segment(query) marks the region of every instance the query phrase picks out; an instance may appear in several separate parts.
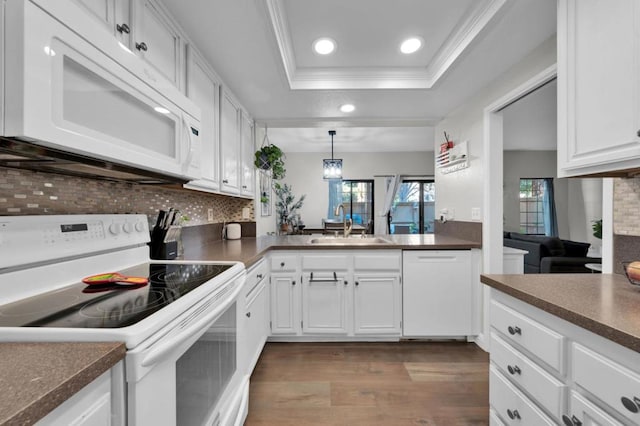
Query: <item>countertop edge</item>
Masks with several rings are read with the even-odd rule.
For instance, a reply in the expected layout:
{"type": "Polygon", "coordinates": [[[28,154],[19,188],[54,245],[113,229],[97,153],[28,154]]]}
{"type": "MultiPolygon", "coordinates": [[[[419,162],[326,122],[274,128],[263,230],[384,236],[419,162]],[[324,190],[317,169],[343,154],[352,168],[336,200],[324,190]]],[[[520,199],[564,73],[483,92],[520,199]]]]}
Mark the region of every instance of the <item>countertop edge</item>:
{"type": "Polygon", "coordinates": [[[542,299],[524,291],[519,290],[513,287],[496,280],[489,276],[481,274],[481,282],[506,294],[558,317],[591,332],[637,352],[640,352],[640,340],[638,337],[622,331],[606,324],[558,305],[548,300],[542,299]]]}
{"type": "Polygon", "coordinates": [[[0,425],[27,424],[32,424],[42,419],[74,395],[103,374],[125,357],[126,349],[124,343],[120,343],[109,351],[97,357],[83,368],[51,390],[41,395],[13,414],[0,421],[0,425]]]}

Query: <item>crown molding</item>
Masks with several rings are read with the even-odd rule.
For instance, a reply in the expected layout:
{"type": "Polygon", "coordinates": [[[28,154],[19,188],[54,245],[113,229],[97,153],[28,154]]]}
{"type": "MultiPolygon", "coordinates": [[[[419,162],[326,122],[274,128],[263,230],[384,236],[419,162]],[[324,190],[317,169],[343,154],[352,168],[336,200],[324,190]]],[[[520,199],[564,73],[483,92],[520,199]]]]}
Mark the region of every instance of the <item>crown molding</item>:
{"type": "Polygon", "coordinates": [[[393,67],[387,68],[300,68],[296,66],[295,56],[283,0],[265,0],[290,89],[295,90],[338,90],[361,89],[431,89],[471,44],[476,37],[487,27],[494,17],[510,0],[485,0],[472,9],[449,37],[429,64],[424,67],[404,68],[393,67]]]}
{"type": "Polygon", "coordinates": [[[439,117],[423,118],[352,118],[329,117],[325,118],[292,118],[288,119],[268,118],[255,119],[256,128],[262,128],[266,126],[268,128],[310,128],[333,127],[339,128],[356,127],[433,127],[443,119],[439,117]]]}

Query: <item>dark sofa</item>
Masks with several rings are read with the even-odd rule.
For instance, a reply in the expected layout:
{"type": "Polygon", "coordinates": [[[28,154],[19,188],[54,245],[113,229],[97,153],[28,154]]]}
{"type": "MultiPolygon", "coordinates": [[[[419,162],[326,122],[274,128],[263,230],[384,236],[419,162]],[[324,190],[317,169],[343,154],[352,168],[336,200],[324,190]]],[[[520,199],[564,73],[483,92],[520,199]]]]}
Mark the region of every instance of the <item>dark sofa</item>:
{"type": "Polygon", "coordinates": [[[524,257],[524,273],[587,273],[592,271],[584,266],[586,263],[601,263],[601,259],[597,258],[587,257],[587,252],[591,244],[559,239],[556,237],[549,237],[542,235],[533,235],[521,234],[513,232],[504,232],[503,246],[529,251],[524,257]]]}

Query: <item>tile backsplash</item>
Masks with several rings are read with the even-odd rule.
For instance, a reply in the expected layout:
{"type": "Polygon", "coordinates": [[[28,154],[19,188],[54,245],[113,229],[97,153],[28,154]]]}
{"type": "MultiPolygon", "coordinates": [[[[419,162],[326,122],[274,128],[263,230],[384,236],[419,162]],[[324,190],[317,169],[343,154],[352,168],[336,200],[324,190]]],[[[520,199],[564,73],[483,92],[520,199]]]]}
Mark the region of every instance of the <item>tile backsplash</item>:
{"type": "Polygon", "coordinates": [[[242,221],[242,209],[249,208],[249,220],[254,220],[253,200],[245,199],[162,186],[141,185],[73,177],[61,175],[0,167],[0,215],[96,214],[142,213],[147,215],[151,224],[155,223],[158,210],[172,207],[180,209],[189,219],[183,226],[194,226],[208,223],[208,210],[213,209],[213,222],[242,221]]]}
{"type": "Polygon", "coordinates": [[[625,235],[640,236],[640,178],[619,178],[614,180],[614,227],[613,225],[614,234],[625,235]]]}

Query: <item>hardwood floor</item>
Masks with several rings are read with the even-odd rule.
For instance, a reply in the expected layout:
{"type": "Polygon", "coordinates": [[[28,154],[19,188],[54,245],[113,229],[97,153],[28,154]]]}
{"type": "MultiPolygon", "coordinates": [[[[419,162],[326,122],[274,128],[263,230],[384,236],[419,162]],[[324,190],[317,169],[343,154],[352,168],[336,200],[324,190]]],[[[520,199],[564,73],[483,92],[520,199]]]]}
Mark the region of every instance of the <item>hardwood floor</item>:
{"type": "Polygon", "coordinates": [[[439,425],[489,425],[488,355],[474,344],[451,342],[402,342],[398,343],[267,343],[251,378],[249,413],[245,425],[439,425]]]}

